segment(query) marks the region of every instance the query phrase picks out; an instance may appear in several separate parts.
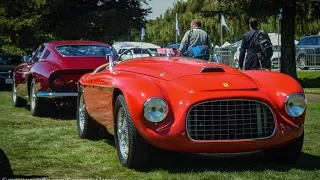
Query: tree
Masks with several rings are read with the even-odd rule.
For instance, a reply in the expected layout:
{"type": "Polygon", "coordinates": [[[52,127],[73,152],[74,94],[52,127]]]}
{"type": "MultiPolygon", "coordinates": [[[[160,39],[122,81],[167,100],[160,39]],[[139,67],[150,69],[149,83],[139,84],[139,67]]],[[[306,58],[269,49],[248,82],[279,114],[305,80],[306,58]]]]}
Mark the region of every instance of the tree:
{"type": "Polygon", "coordinates": [[[33,48],[33,45],[37,43],[37,41],[34,35],[37,34],[34,32],[38,31],[38,26],[36,25],[41,15],[36,12],[41,12],[41,8],[44,4],[44,1],[40,0],[27,0],[23,1],[17,0],[5,1],[7,0],[0,0],[0,37],[1,49],[6,52],[13,53],[23,53],[23,49],[29,48],[33,48]]]}
{"type": "Polygon", "coordinates": [[[0,0],[0,41],[2,49],[6,50],[15,48],[3,48],[14,46],[21,50],[37,47],[41,43],[52,40],[65,39],[74,39],[95,40],[107,42],[111,44],[113,40],[116,40],[129,34],[135,29],[139,29],[147,23],[146,17],[151,10],[142,8],[142,4],[147,2],[147,0],[58,0],[23,0],[13,0],[9,1],[5,0],[0,0]]]}

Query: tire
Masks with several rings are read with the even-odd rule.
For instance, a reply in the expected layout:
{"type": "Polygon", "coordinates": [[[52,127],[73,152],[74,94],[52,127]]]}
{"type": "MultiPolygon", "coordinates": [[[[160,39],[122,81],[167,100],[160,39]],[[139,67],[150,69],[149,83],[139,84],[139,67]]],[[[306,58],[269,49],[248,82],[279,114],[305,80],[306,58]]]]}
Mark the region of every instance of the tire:
{"type": "Polygon", "coordinates": [[[133,122],[132,118],[128,109],[127,104],[123,95],[119,95],[116,100],[114,112],[115,122],[114,132],[115,144],[119,160],[122,165],[132,169],[138,168],[142,168],[146,166],[148,162],[151,152],[151,145],[148,144],[139,133],[136,128],[133,122]]]}
{"type": "Polygon", "coordinates": [[[42,116],[44,114],[43,109],[44,111],[43,104],[41,107],[40,103],[41,105],[40,101],[41,101],[36,95],[35,85],[35,81],[33,78],[32,81],[30,85],[30,107],[31,115],[34,116],[42,116]]]}
{"type": "Polygon", "coordinates": [[[100,137],[100,129],[97,124],[95,124],[93,119],[88,115],[86,108],[85,102],[84,100],[83,89],[80,85],[79,93],[78,91],[77,106],[77,112],[76,116],[77,124],[78,134],[81,139],[98,140],[100,137]]]}
{"type": "Polygon", "coordinates": [[[14,107],[23,107],[27,106],[27,101],[24,99],[18,96],[17,97],[15,84],[13,81],[12,86],[12,102],[14,107]]]}
{"type": "Polygon", "coordinates": [[[277,162],[288,164],[295,164],[298,159],[301,153],[302,147],[303,147],[304,137],[304,130],[303,132],[299,138],[287,145],[282,147],[266,150],[264,150],[264,155],[266,159],[277,162]]]}
{"type": "Polygon", "coordinates": [[[35,81],[33,78],[32,81],[30,85],[30,107],[31,115],[33,116],[37,116],[42,117],[48,115],[51,110],[54,110],[52,105],[51,103],[49,107],[49,105],[46,101],[45,103],[45,99],[38,98],[36,95],[35,85],[35,81]]]}

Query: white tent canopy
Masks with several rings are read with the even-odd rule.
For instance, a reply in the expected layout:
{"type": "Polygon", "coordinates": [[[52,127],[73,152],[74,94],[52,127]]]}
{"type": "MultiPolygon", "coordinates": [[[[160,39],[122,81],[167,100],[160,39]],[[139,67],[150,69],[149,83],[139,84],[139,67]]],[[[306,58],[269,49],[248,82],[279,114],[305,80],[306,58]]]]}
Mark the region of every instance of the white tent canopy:
{"type": "MultiPolygon", "coordinates": [[[[272,46],[281,45],[281,35],[277,33],[268,33],[269,36],[272,44],[274,45],[272,46]],[[279,43],[278,41],[279,38],[279,43]]],[[[295,45],[297,45],[299,41],[296,41],[295,39],[295,45]]]]}
{"type": "Polygon", "coordinates": [[[230,45],[231,44],[227,41],[220,47],[226,47],[230,45]]]}

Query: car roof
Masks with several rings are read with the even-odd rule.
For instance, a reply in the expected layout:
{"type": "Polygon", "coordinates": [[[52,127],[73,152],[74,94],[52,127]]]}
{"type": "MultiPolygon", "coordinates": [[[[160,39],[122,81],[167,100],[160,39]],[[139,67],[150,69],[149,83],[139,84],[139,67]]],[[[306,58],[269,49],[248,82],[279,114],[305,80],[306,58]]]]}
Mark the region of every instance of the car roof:
{"type": "Polygon", "coordinates": [[[300,38],[302,39],[312,37],[319,37],[320,35],[310,35],[306,36],[300,38]]]}
{"type": "Polygon", "coordinates": [[[64,45],[88,45],[86,44],[93,45],[105,45],[110,46],[109,44],[97,41],[93,41],[81,40],[62,40],[58,41],[55,41],[47,42],[44,44],[49,45],[55,46],[64,45]]]}

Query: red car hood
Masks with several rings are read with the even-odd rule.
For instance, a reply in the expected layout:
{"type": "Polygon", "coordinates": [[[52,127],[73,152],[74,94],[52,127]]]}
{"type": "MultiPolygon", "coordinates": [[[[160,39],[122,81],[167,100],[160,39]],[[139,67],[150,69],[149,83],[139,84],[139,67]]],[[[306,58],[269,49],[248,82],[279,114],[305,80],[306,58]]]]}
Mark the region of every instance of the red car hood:
{"type": "Polygon", "coordinates": [[[256,89],[257,86],[253,80],[249,77],[240,71],[232,67],[216,63],[209,62],[203,61],[196,61],[186,58],[179,58],[156,57],[152,58],[144,58],[127,61],[121,63],[115,66],[115,70],[122,71],[132,72],[149,76],[167,81],[171,81],[177,85],[181,85],[181,87],[185,87],[191,90],[205,90],[234,89],[256,89]]]}
{"type": "Polygon", "coordinates": [[[60,69],[94,69],[103,64],[108,63],[108,60],[104,57],[63,57],[60,61],[59,63],[60,69]]]}

